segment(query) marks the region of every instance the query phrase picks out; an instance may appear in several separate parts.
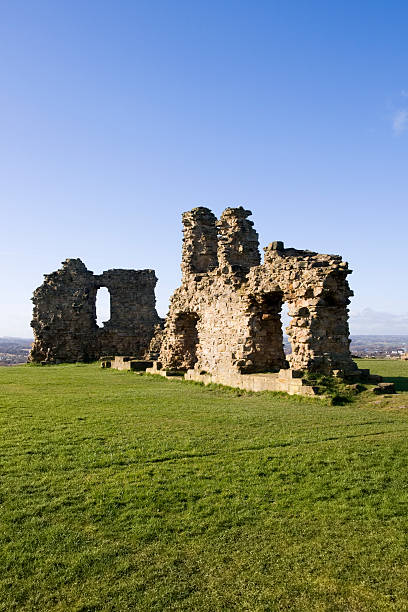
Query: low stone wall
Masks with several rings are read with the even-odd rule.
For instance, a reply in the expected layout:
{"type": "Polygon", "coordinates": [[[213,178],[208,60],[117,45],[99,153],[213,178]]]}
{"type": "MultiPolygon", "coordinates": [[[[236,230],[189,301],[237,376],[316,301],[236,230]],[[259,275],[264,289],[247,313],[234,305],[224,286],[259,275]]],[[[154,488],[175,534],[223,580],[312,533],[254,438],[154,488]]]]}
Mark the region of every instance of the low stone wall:
{"type": "Polygon", "coordinates": [[[269,391],[278,391],[287,393],[291,395],[297,394],[307,396],[312,396],[316,395],[315,388],[299,377],[299,372],[288,369],[283,369],[276,373],[239,374],[232,372],[226,372],[211,374],[202,374],[196,370],[190,368],[185,375],[185,380],[190,380],[207,384],[215,383],[254,392],[269,391]]]}
{"type": "MultiPolygon", "coordinates": [[[[282,369],[276,373],[271,372],[248,374],[242,374],[235,371],[220,371],[213,373],[203,372],[196,368],[185,371],[168,368],[158,361],[141,360],[126,356],[116,356],[114,357],[104,357],[100,360],[102,368],[110,368],[119,370],[138,371],[143,371],[149,374],[161,376],[170,379],[183,379],[201,383],[205,385],[218,384],[248,391],[257,392],[269,391],[286,393],[290,395],[299,395],[311,397],[319,395],[317,387],[312,382],[305,379],[302,371],[291,369],[282,369]]],[[[348,383],[356,383],[377,384],[381,388],[382,377],[377,375],[371,375],[368,369],[358,369],[346,378],[348,383]]],[[[382,392],[393,392],[388,390],[382,392]]]]}
{"type": "Polygon", "coordinates": [[[195,369],[189,369],[184,375],[179,371],[161,368],[159,362],[153,362],[153,366],[146,369],[146,373],[150,374],[159,375],[168,378],[183,378],[183,379],[202,383],[206,385],[214,383],[250,391],[258,392],[267,391],[278,391],[287,393],[291,395],[299,394],[306,396],[316,396],[315,387],[303,380],[301,372],[289,369],[283,369],[276,373],[241,374],[234,372],[201,373],[195,369]]]}
{"type": "Polygon", "coordinates": [[[153,361],[152,366],[146,369],[146,373],[155,375],[159,375],[166,378],[173,378],[184,379],[185,376],[183,372],[179,370],[162,368],[161,363],[157,361],[153,361]]]}

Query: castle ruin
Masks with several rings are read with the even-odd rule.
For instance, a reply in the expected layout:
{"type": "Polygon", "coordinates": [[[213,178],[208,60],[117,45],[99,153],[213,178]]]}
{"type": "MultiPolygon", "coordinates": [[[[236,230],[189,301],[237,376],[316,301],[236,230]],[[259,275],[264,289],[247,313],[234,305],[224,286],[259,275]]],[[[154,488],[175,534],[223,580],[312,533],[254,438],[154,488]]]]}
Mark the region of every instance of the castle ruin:
{"type": "Polygon", "coordinates": [[[346,278],[351,272],[340,256],[287,248],[279,241],[267,245],[262,265],[259,250],[258,235],[249,219],[251,212],[241,207],[226,209],[218,220],[208,208],[198,207],[183,214],[182,283],[172,296],[164,330],[155,308],[154,288],[157,280],[153,270],[109,270],[100,275],[93,275],[79,259],[66,259],[61,270],[45,276],[44,284],[35,291],[33,326],[36,339],[30,357],[32,361],[90,361],[105,355],[132,355],[138,359],[156,359],[153,367],[146,370],[153,373],[184,372],[186,379],[224,384],[255,390],[269,389],[309,394],[301,377],[305,371],[342,376],[359,376],[349,349],[348,307],[352,294],[346,278]],[[98,287],[107,287],[111,295],[111,319],[100,330],[96,324],[95,299],[98,287]],[[286,302],[291,321],[286,330],[291,347],[289,356],[284,353],[281,311],[286,302]]]}
{"type": "Polygon", "coordinates": [[[34,307],[32,324],[35,339],[30,355],[30,361],[50,363],[59,362],[94,361],[103,355],[128,354],[141,358],[148,348],[156,326],[161,322],[155,308],[155,295],[154,291],[157,280],[154,270],[124,270],[118,269],[108,270],[97,276],[90,272],[80,259],[68,259],[64,261],[61,269],[45,276],[44,283],[35,290],[33,298],[34,307]],[[100,287],[105,287],[109,290],[111,303],[111,318],[101,329],[96,324],[96,294],[100,287]]]}
{"type": "Polygon", "coordinates": [[[159,359],[155,369],[187,371],[186,378],[257,389],[270,388],[281,390],[299,387],[298,374],[305,371],[348,376],[358,370],[349,351],[348,304],[352,294],[346,278],[351,272],[339,255],[330,255],[284,247],[283,242],[274,242],[265,248],[264,264],[260,263],[257,233],[248,217],[252,213],[242,208],[227,208],[218,220],[208,208],[199,207],[183,214],[184,235],[182,257],[182,284],[172,296],[161,347],[159,359]],[[287,357],[284,352],[281,313],[283,303],[287,304],[291,321],[287,331],[292,351],[287,357]],[[270,373],[268,380],[251,376],[257,373],[270,373]]]}

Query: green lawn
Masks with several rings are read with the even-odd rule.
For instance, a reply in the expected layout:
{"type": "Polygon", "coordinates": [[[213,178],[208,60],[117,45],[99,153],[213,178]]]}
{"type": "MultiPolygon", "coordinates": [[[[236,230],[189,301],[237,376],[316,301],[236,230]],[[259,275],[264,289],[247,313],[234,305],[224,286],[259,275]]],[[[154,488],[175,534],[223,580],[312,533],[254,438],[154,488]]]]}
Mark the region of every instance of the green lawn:
{"type": "MultiPolygon", "coordinates": [[[[141,611],[267,611],[284,610],[367,611],[408,609],[408,477],[408,392],[384,400],[365,391],[352,405],[330,406],[323,401],[276,397],[271,394],[242,394],[208,389],[189,383],[102,369],[93,364],[47,367],[26,366],[0,369],[0,486],[0,610],[141,611]]],[[[369,362],[370,371],[408,380],[408,362],[369,362]]]]}
{"type": "Polygon", "coordinates": [[[400,391],[408,391],[408,361],[384,359],[385,360],[364,359],[358,359],[356,362],[360,368],[368,368],[373,373],[382,375],[385,382],[395,381],[396,389],[400,391]]]}

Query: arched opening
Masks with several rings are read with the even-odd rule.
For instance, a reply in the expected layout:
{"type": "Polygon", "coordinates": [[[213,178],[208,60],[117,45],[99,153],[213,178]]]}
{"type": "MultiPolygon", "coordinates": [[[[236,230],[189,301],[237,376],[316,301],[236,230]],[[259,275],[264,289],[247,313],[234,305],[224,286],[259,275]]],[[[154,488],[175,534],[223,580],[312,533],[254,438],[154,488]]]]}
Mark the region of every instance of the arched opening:
{"type": "Polygon", "coordinates": [[[281,317],[280,315],[282,306],[283,294],[281,291],[275,291],[250,297],[250,310],[252,315],[250,320],[251,338],[251,353],[248,357],[250,365],[246,367],[241,371],[250,372],[274,372],[287,367],[286,359],[283,347],[283,339],[281,317]]]}
{"type": "Polygon", "coordinates": [[[177,368],[180,369],[185,370],[193,368],[197,360],[197,347],[199,340],[197,326],[199,317],[196,313],[188,312],[183,312],[178,315],[175,321],[175,333],[177,340],[177,346],[176,350],[178,357],[177,362],[177,368]]]}
{"type": "Polygon", "coordinates": [[[103,328],[104,324],[110,320],[111,314],[111,298],[109,290],[105,286],[98,289],[96,296],[96,323],[99,328],[103,328]]]}

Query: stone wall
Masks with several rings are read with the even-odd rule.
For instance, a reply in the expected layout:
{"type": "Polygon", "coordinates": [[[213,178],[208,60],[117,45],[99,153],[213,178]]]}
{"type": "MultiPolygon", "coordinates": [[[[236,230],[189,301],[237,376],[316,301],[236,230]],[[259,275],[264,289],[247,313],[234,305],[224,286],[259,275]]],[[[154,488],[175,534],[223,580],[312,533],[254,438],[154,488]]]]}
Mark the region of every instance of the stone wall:
{"type": "Polygon", "coordinates": [[[294,370],[349,374],[357,370],[349,350],[348,309],[349,299],[352,293],[346,280],[351,271],[339,255],[327,255],[284,247],[283,242],[274,242],[265,248],[264,264],[260,264],[257,234],[253,228],[253,223],[246,218],[252,213],[242,208],[226,208],[218,223],[210,210],[200,207],[183,214],[184,234],[182,262],[183,282],[171,298],[170,309],[163,336],[159,360],[167,369],[193,369],[197,372],[213,374],[225,372],[243,374],[259,372],[276,372],[289,367],[294,370]],[[291,322],[287,330],[292,349],[292,354],[285,358],[282,342],[281,309],[284,302],[288,305],[291,322]]]}
{"type": "Polygon", "coordinates": [[[208,208],[200,207],[183,214],[182,284],[172,296],[165,329],[155,309],[154,289],[157,281],[153,270],[109,270],[94,276],[79,259],[67,259],[60,270],[46,276],[43,284],[34,293],[33,325],[35,340],[29,359],[36,362],[89,361],[104,355],[131,355],[135,358],[157,359],[166,370],[191,370],[190,377],[211,376],[215,380],[230,380],[258,373],[279,373],[279,381],[287,378],[281,372],[288,369],[294,372],[309,371],[350,375],[357,371],[349,350],[348,307],[351,292],[347,280],[350,271],[339,255],[330,255],[284,247],[282,242],[274,242],[265,248],[264,264],[260,262],[258,236],[249,217],[251,212],[242,208],[227,208],[218,220],[208,208]],[[111,319],[100,329],[96,323],[96,292],[101,287],[107,287],[111,297],[111,319]],[[291,322],[286,330],[292,347],[291,355],[284,356],[281,313],[284,302],[288,306],[291,322]]]}
{"type": "Polygon", "coordinates": [[[147,350],[153,335],[155,326],[161,321],[156,312],[154,291],[157,280],[153,270],[109,270],[100,275],[95,275],[87,269],[80,259],[66,259],[61,269],[45,276],[44,283],[34,292],[33,299],[34,307],[32,325],[34,332],[34,343],[30,355],[30,362],[64,362],[91,361],[99,358],[103,354],[123,354],[142,357],[147,350]],[[96,322],[96,294],[99,287],[108,287],[111,299],[111,318],[101,329],[96,322]]]}

